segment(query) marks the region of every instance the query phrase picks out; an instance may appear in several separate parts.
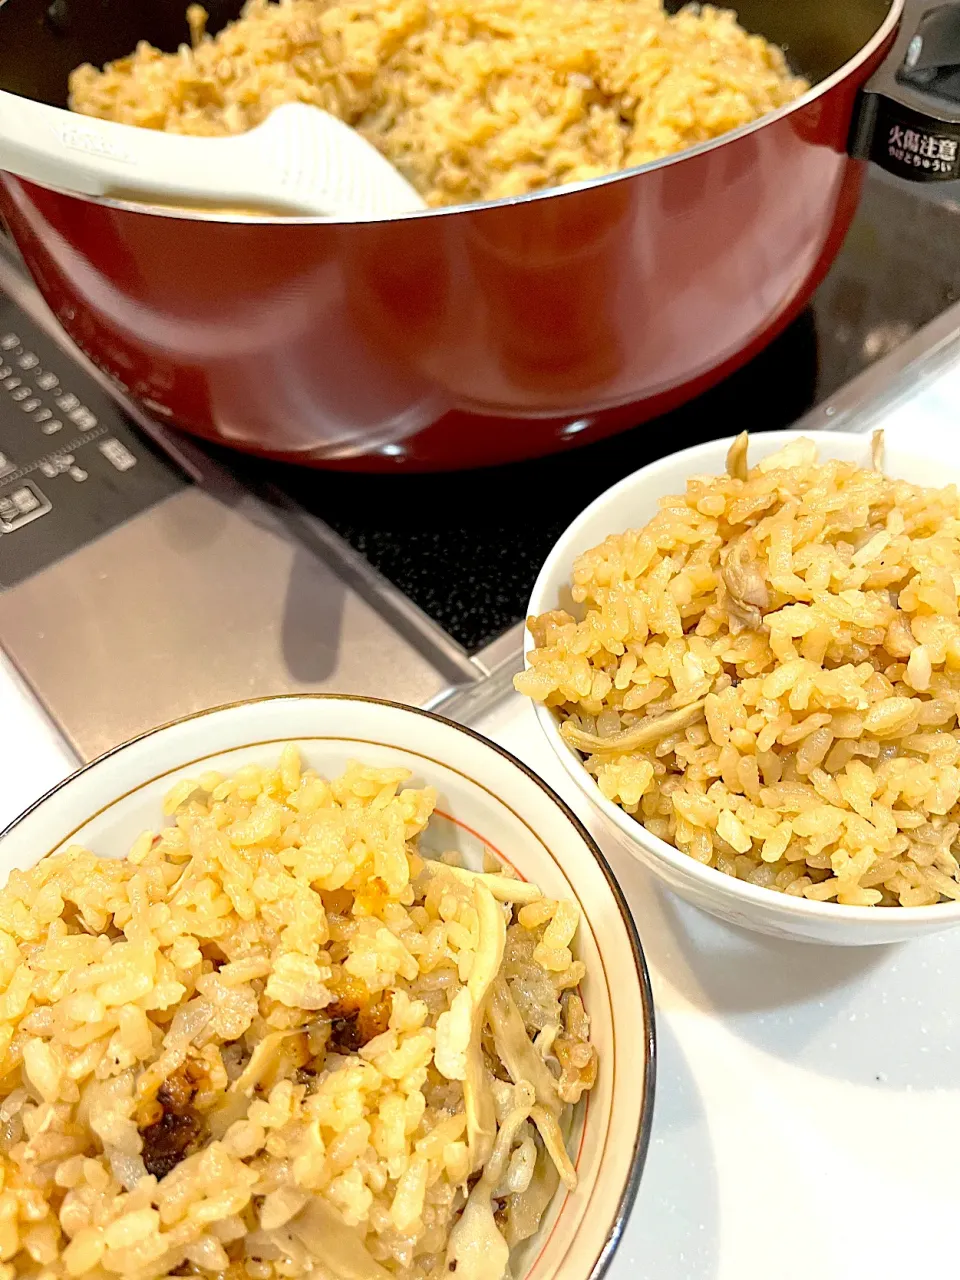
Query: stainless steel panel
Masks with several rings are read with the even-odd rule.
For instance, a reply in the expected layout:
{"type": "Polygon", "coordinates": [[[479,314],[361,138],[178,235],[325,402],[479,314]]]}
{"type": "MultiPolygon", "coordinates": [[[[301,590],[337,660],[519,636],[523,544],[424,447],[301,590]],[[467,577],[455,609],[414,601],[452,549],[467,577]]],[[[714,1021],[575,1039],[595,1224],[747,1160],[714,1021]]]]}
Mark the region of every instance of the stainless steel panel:
{"type": "Polygon", "coordinates": [[[417,704],[436,699],[450,683],[450,673],[438,668],[284,528],[277,516],[248,495],[232,493],[230,502],[194,486],[0,596],[0,626],[4,647],[81,756],[89,758],[142,730],[203,707],[260,694],[320,690],[367,693],[417,704]]]}
{"type": "Polygon", "coordinates": [[[922,385],[927,385],[960,358],[960,303],[955,303],[890,353],[862,372],[821,404],[815,407],[792,425],[799,430],[840,430],[858,433],[871,430],[877,418],[899,403],[917,394],[922,385]]]}

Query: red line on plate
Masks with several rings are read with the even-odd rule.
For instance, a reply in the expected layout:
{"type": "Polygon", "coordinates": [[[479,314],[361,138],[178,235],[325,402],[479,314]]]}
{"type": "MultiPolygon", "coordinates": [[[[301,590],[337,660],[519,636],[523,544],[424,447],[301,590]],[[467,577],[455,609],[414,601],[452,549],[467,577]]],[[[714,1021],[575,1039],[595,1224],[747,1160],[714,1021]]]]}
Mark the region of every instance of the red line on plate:
{"type": "Polygon", "coordinates": [[[508,858],[503,854],[499,848],[471,827],[442,810],[436,809],[434,813],[470,834],[491,850],[501,861],[511,868],[520,880],[526,882],[525,878],[508,858]]]}

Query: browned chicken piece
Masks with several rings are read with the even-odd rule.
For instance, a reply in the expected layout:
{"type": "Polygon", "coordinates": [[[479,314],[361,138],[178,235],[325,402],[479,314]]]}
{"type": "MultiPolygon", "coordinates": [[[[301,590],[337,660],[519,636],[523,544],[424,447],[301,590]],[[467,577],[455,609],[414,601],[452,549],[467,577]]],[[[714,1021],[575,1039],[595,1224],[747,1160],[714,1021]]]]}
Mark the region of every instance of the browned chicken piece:
{"type": "Polygon", "coordinates": [[[388,1029],[392,1001],[387,997],[376,1000],[361,1001],[354,997],[341,1000],[325,1009],[324,1014],[331,1020],[331,1035],[327,1046],[334,1052],[346,1055],[357,1053],[364,1045],[388,1029]]]}
{"type": "Polygon", "coordinates": [[[191,1104],[197,1090],[196,1071],[186,1064],[160,1086],[155,1101],[161,1110],[159,1117],[140,1131],[143,1142],[143,1161],[148,1173],[162,1180],[195,1146],[202,1130],[201,1119],[191,1104]]]}

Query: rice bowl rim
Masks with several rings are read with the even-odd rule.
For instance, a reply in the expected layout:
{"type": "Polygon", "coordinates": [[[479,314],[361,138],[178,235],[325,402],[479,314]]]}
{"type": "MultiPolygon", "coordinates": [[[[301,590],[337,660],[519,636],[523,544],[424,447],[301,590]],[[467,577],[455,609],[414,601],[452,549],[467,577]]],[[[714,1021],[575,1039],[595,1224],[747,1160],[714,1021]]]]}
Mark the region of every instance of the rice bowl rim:
{"type": "MultiPolygon", "coordinates": [[[[518,196],[429,208],[390,216],[365,219],[345,219],[326,216],[295,216],[260,214],[227,214],[190,208],[85,194],[58,187],[43,187],[83,202],[128,212],[191,221],[238,225],[297,226],[323,225],[346,226],[400,222],[477,212],[581,193],[627,180],[708,152],[728,142],[738,140],[805,108],[843,83],[865,62],[869,61],[895,33],[904,14],[907,0],[890,0],[888,11],[870,38],[836,70],[791,102],[750,122],[716,137],[661,158],[578,182],[545,188],[518,196]]],[[[84,117],[65,108],[56,108],[75,121],[84,117]]],[[[139,134],[141,126],[121,124],[117,126],[139,134]]],[[[722,0],[722,5],[732,4],[734,0],[722,0]]]]}
{"type": "MultiPolygon", "coordinates": [[[[554,709],[535,701],[536,717],[557,757],[580,790],[629,841],[644,848],[715,897],[718,893],[764,909],[773,905],[797,918],[825,918],[882,931],[893,919],[904,923],[947,926],[960,923],[960,900],[917,907],[879,908],[823,902],[776,892],[705,865],[647,830],[638,820],[603,795],[593,777],[587,773],[582,756],[566,743],[560,732],[560,720],[554,709]]],[[[573,561],[581,552],[568,550],[592,519],[623,494],[637,489],[638,495],[655,500],[678,491],[676,483],[664,488],[659,477],[681,459],[691,461],[686,476],[717,474],[714,460],[706,468],[694,465],[699,457],[723,458],[736,436],[729,435],[669,453],[628,475],[596,497],[564,530],[552,547],[538,575],[527,606],[528,618],[559,607],[559,602],[548,597],[550,579],[562,568],[565,581],[569,582],[573,561]]],[[[812,439],[823,452],[842,437],[859,440],[869,449],[869,436],[839,431],[786,429],[758,432],[755,437],[782,446],[799,437],[812,439]]],[[[530,667],[529,654],[535,647],[530,631],[524,627],[524,668],[530,667]]],[[[603,537],[625,532],[618,526],[595,538],[589,546],[597,546],[603,537]]],[[[943,484],[960,483],[960,476],[946,463],[948,477],[943,484]]]]}
{"type": "MultiPolygon", "coordinates": [[[[636,1134],[624,1184],[600,1250],[583,1280],[603,1280],[616,1252],[635,1203],[649,1151],[656,1091],[657,1064],[655,1011],[649,970],[638,931],[618,882],[596,841],[567,803],[539,775],[511,752],[468,726],[456,722],[433,711],[367,695],[309,692],[267,695],[228,702],[180,716],[130,738],[85,763],[54,785],[0,831],[0,843],[29,817],[43,808],[76,780],[129,748],[168,730],[224,712],[268,704],[288,702],[362,703],[419,716],[454,730],[501,757],[537,786],[545,798],[558,809],[597,864],[623,924],[633,959],[643,1014],[643,1095],[636,1134]]],[[[150,779],[142,779],[136,786],[104,803],[57,842],[52,849],[38,855],[33,866],[67,843],[81,829],[109,809],[165,775],[192,767],[188,760],[150,779]]],[[[445,761],[433,761],[486,791],[521,823],[534,830],[502,797],[495,796],[482,782],[445,761]]],[[[219,754],[255,745],[242,743],[213,752],[219,754]]],[[[610,1018],[614,1017],[613,990],[610,986],[610,1018]]],[[[589,921],[588,914],[577,894],[578,908],[589,921]]],[[[422,756],[408,745],[397,749],[422,756]]],[[[336,740],[349,741],[349,734],[337,735],[336,740]]]]}

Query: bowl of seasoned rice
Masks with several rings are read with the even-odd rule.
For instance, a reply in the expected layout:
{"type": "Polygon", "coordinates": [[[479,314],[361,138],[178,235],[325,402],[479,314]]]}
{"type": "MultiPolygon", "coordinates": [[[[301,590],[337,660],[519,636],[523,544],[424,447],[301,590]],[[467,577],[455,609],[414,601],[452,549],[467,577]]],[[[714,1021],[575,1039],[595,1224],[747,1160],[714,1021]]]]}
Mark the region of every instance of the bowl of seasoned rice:
{"type": "Polygon", "coordinates": [[[593,502],[562,535],[543,566],[529,605],[525,668],[515,686],[534,701],[540,724],[566,770],[617,840],[680,896],[727,921],[773,935],[847,946],[903,940],[960,924],[960,500],[949,465],[860,434],[782,431],[709,442],[662,459],[624,479],[593,502]]]}
{"type": "Polygon", "coordinates": [[[635,926],[599,849],[563,802],[515,758],[471,731],[425,712],[364,698],[295,695],[206,711],[146,734],[81,769],[28,810],[0,838],[0,1277],[150,1279],[174,1275],[335,1280],[593,1280],[607,1269],[636,1194],[649,1140],[654,1084],[654,1026],[649,981],[635,926]]]}

